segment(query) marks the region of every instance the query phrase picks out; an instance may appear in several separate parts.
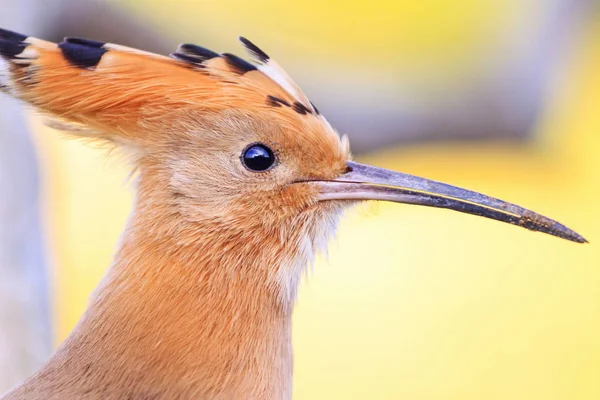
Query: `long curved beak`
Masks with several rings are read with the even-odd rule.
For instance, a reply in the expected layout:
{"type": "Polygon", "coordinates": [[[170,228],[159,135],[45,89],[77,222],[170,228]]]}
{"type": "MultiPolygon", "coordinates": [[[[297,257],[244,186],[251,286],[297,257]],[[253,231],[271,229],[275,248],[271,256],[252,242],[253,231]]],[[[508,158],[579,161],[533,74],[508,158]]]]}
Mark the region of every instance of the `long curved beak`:
{"type": "Polygon", "coordinates": [[[535,231],[542,232],[575,242],[582,243],[588,242],[581,235],[553,220],[516,205],[475,192],[431,180],[389,170],[349,161],[347,163],[348,171],[336,179],[324,181],[315,181],[320,187],[322,201],[333,200],[377,200],[411,204],[450,209],[501,221],[520,226],[535,231]]]}

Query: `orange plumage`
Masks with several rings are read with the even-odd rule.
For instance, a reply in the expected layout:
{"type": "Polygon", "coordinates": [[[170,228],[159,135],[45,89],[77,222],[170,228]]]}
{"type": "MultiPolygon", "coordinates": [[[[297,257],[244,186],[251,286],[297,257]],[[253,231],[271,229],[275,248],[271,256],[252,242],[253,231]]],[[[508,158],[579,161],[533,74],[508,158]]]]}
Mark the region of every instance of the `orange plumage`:
{"type": "Polygon", "coordinates": [[[258,63],[259,67],[229,54],[218,54],[194,45],[182,45],[170,58],[116,45],[69,37],[58,45],[0,29],[0,89],[28,103],[49,117],[50,124],[78,136],[111,142],[128,152],[138,172],[135,206],[112,266],[75,330],[41,370],[3,399],[199,399],[290,399],[292,378],[291,315],[300,274],[318,250],[325,246],[343,209],[361,200],[375,199],[448,208],[500,220],[582,243],[582,237],[558,223],[517,206],[452,186],[351,162],[347,138],[340,138],[296,85],[270,57],[246,39],[241,40],[258,63]]]}

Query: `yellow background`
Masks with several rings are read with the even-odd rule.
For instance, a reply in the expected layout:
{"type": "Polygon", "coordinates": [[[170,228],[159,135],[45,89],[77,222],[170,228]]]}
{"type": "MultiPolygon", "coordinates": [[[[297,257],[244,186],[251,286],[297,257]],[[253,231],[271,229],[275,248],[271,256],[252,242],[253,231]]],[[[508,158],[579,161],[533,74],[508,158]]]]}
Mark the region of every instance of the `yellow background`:
{"type": "MultiPolygon", "coordinates": [[[[329,262],[320,259],[307,282],[303,283],[294,319],[295,370],[295,399],[600,399],[600,119],[600,29],[596,26],[583,34],[566,65],[568,80],[551,86],[542,118],[536,127],[533,141],[528,143],[434,144],[389,149],[359,158],[363,161],[455,184],[508,200],[555,218],[586,236],[591,244],[579,245],[492,221],[442,210],[390,204],[363,207],[347,215],[330,250],[329,262]]],[[[181,41],[193,41],[196,34],[214,33],[211,47],[233,50],[235,36],[243,32],[269,50],[268,42],[281,49],[286,43],[300,53],[288,58],[298,70],[313,57],[330,57],[341,64],[358,49],[375,63],[379,53],[392,49],[400,54],[390,66],[402,72],[410,58],[433,63],[435,54],[451,52],[456,63],[447,68],[461,68],[467,50],[485,46],[479,39],[486,30],[516,29],[522,23],[535,23],[526,12],[517,18],[510,11],[515,2],[486,2],[475,0],[456,2],[420,1],[387,2],[306,1],[299,2],[247,1],[161,2],[149,1],[114,1],[130,12],[140,13],[181,41]]],[[[66,336],[84,310],[87,298],[107,268],[130,207],[132,191],[126,184],[127,167],[107,160],[104,151],[61,139],[56,132],[41,128],[34,118],[38,152],[42,160],[49,251],[52,257],[57,343],[66,336]]]]}

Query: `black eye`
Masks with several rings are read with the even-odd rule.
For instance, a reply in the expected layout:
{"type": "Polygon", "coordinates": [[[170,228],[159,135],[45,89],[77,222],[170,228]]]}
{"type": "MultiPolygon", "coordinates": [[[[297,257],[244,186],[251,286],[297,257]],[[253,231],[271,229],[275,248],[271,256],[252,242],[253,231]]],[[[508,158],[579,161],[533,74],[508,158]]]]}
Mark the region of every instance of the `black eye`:
{"type": "Polygon", "coordinates": [[[245,149],[241,158],[243,163],[249,170],[254,171],[264,171],[268,169],[273,165],[275,161],[275,157],[273,151],[269,148],[263,144],[254,144],[245,149]]]}

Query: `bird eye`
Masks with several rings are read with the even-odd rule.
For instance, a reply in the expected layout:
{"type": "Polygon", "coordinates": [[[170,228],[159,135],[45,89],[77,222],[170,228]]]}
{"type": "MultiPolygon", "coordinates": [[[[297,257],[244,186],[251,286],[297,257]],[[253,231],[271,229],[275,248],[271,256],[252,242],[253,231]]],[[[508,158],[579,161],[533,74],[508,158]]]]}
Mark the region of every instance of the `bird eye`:
{"type": "Polygon", "coordinates": [[[271,167],[275,162],[275,156],[272,150],[268,147],[263,144],[253,144],[246,148],[242,154],[241,160],[245,167],[251,171],[258,172],[265,171],[271,167]]]}

